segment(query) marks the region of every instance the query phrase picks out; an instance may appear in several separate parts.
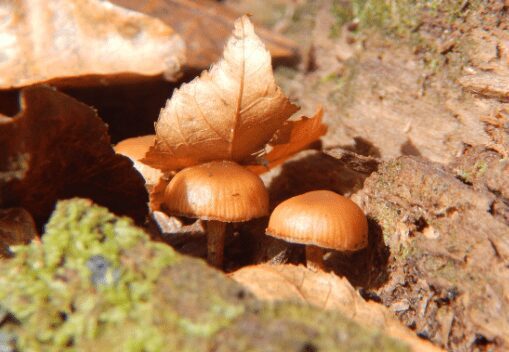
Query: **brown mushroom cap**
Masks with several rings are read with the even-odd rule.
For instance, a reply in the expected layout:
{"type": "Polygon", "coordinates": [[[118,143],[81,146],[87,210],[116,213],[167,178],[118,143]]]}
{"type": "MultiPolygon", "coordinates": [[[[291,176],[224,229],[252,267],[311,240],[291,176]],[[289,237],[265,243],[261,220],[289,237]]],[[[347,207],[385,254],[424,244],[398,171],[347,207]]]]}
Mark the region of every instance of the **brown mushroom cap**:
{"type": "Polygon", "coordinates": [[[172,214],[209,220],[216,220],[224,222],[240,222],[268,215],[268,193],[261,179],[255,174],[241,166],[231,161],[215,161],[184,169],[175,175],[166,188],[164,197],[167,210],[172,214]]]}
{"type": "Polygon", "coordinates": [[[145,136],[130,138],[124,140],[118,143],[114,148],[116,153],[124,155],[132,160],[135,168],[141,173],[147,185],[154,185],[158,183],[163,174],[160,170],[151,167],[141,162],[140,160],[145,157],[145,154],[154,143],[155,139],[155,135],[148,135],[145,136]]]}
{"type": "Polygon", "coordinates": [[[366,247],[368,238],[368,227],[367,220],[363,212],[354,202],[349,199],[330,191],[321,190],[309,192],[289,199],[278,205],[274,210],[270,218],[267,231],[268,235],[290,242],[316,246],[338,250],[353,251],[366,247]]]}
{"type": "Polygon", "coordinates": [[[149,148],[154,144],[155,140],[155,135],[147,135],[145,136],[135,137],[126,139],[118,143],[115,147],[116,153],[124,155],[134,160],[138,161],[142,159],[145,155],[149,148]]]}

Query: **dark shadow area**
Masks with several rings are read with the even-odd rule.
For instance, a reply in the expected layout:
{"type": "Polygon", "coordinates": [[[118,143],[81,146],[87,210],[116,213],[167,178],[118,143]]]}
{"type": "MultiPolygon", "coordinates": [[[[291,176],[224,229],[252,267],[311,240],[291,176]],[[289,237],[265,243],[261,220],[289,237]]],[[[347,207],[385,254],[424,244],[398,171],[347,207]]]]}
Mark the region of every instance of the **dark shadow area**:
{"type": "MultiPolygon", "coordinates": [[[[99,78],[89,81],[93,83],[79,87],[71,87],[64,83],[60,86],[58,82],[54,84],[56,89],[96,109],[99,116],[108,125],[112,143],[114,144],[126,138],[150,134],[154,134],[154,124],[157,120],[161,109],[165,106],[166,100],[170,98],[174,89],[179,87],[183,83],[190,81],[201,73],[196,70],[188,69],[183,72],[182,78],[177,82],[167,82],[162,77],[150,78],[140,78],[136,81],[127,81],[122,83],[98,84],[99,78]]],[[[0,114],[11,117],[15,116],[20,111],[19,100],[19,89],[0,90],[0,114]]]]}
{"type": "Polygon", "coordinates": [[[284,57],[272,58],[272,65],[274,70],[276,70],[276,68],[280,66],[291,67],[295,68],[296,67],[302,62],[302,58],[299,52],[298,54],[298,51],[295,55],[288,57],[284,57]]]}
{"type": "Polygon", "coordinates": [[[400,150],[402,154],[402,155],[417,156],[421,157],[422,155],[418,149],[413,143],[410,139],[406,139],[408,140],[403,144],[401,145],[400,150]]]}
{"type": "Polygon", "coordinates": [[[227,273],[255,263],[261,246],[265,240],[265,229],[268,223],[268,217],[262,217],[264,218],[255,219],[248,222],[238,223],[231,225],[233,231],[229,234],[227,243],[225,243],[225,262],[224,269],[227,273]]]}
{"type": "Polygon", "coordinates": [[[166,101],[171,98],[173,90],[192,80],[199,75],[201,71],[189,68],[185,68],[178,82],[169,82],[160,77],[145,79],[129,83],[69,88],[69,87],[58,88],[63,92],[88,105],[92,106],[97,110],[98,114],[109,126],[109,132],[113,145],[127,138],[155,133],[154,124],[157,120],[161,110],[166,105],[166,101]]]}
{"type": "Polygon", "coordinates": [[[0,115],[4,115],[9,117],[13,117],[20,111],[19,100],[19,90],[0,90],[0,115]]]}
{"type": "Polygon", "coordinates": [[[154,134],[154,123],[157,119],[160,111],[164,106],[166,101],[171,95],[176,85],[161,79],[128,84],[74,88],[63,88],[62,91],[67,94],[88,105],[92,106],[97,110],[98,114],[108,125],[112,143],[116,143],[126,138],[150,134],[154,134]]]}
{"type": "MultiPolygon", "coordinates": [[[[265,228],[267,227],[268,217],[264,217],[246,222],[236,223],[228,223],[226,229],[223,271],[230,272],[252,264],[270,261],[270,257],[265,255],[265,253],[272,253],[276,250],[280,250],[284,252],[284,262],[298,263],[303,261],[304,257],[303,249],[292,246],[286,242],[269,237],[265,235],[265,228]],[[268,245],[267,242],[272,240],[280,242],[280,246],[268,245]]],[[[163,233],[152,217],[146,228],[153,240],[163,242],[169,245],[179,253],[203,259],[205,262],[207,259],[207,242],[206,221],[203,221],[203,229],[195,231],[198,227],[194,225],[196,219],[180,217],[178,219],[183,221],[183,227],[178,231],[171,233],[163,233]]]]}
{"type": "Polygon", "coordinates": [[[381,158],[380,150],[373,143],[366,139],[362,137],[354,137],[354,145],[349,145],[341,146],[343,149],[354,152],[363,156],[369,156],[377,158],[381,158]]]}
{"type": "Polygon", "coordinates": [[[264,263],[268,262],[272,264],[281,264],[290,263],[294,264],[303,263],[304,259],[304,246],[300,245],[291,244],[282,240],[269,236],[265,233],[268,223],[269,218],[265,217],[247,222],[234,225],[236,229],[233,233],[225,254],[225,271],[230,272],[241,268],[248,265],[264,263]]]}
{"type": "Polygon", "coordinates": [[[339,276],[345,276],[353,286],[363,288],[364,295],[369,296],[375,295],[371,299],[376,301],[376,294],[369,291],[375,289],[383,285],[388,280],[388,262],[390,254],[389,248],[385,245],[383,237],[383,232],[379,224],[375,220],[368,218],[369,227],[368,242],[368,247],[360,251],[349,253],[344,253],[336,251],[331,251],[325,258],[325,263],[329,269],[339,276]]]}
{"type": "Polygon", "coordinates": [[[309,151],[300,158],[286,163],[281,167],[281,171],[271,182],[269,188],[269,192],[272,208],[281,202],[291,197],[313,190],[327,189],[343,195],[352,193],[362,188],[365,179],[368,175],[351,170],[340,161],[332,157],[319,152],[309,151]]]}

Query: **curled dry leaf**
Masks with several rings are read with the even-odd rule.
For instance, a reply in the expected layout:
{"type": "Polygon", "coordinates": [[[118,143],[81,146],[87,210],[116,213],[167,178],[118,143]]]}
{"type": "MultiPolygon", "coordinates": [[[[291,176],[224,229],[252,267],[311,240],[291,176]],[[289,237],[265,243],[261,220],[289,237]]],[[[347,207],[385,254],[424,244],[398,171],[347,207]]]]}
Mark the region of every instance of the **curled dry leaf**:
{"type": "Polygon", "coordinates": [[[0,51],[2,55],[0,62],[0,88],[20,87],[42,82],[55,81],[71,83],[71,79],[82,76],[106,75],[110,79],[124,79],[133,75],[153,76],[163,73],[169,78],[175,78],[184,60],[185,50],[182,39],[169,27],[159,20],[113,5],[107,1],[93,0],[54,0],[50,2],[34,0],[15,0],[0,3],[0,51]]]}
{"type": "Polygon", "coordinates": [[[233,279],[245,286],[259,298],[266,300],[291,300],[304,301],[310,304],[326,309],[335,309],[340,311],[346,316],[361,324],[380,329],[389,335],[407,342],[414,351],[442,351],[439,348],[426,341],[419,338],[410,330],[404,326],[382,305],[371,301],[367,302],[359,295],[346,278],[341,278],[331,273],[319,272],[312,271],[302,266],[286,265],[274,265],[263,264],[243,268],[230,274],[233,279]]]}
{"type": "Polygon", "coordinates": [[[149,209],[152,211],[160,210],[162,205],[164,201],[164,192],[169,181],[164,178],[161,178],[158,183],[157,183],[152,187],[149,190],[149,209]]]}
{"type": "MultiPolygon", "coordinates": [[[[112,0],[113,3],[159,18],[176,30],[188,44],[186,66],[196,70],[202,70],[208,67],[220,58],[226,40],[231,33],[232,22],[241,15],[223,3],[215,1],[191,0],[112,0]]],[[[298,55],[298,46],[292,41],[273,31],[257,26],[257,32],[266,44],[272,56],[276,60],[281,59],[287,61],[295,60],[298,55]]]]}
{"type": "Polygon", "coordinates": [[[204,71],[200,77],[176,90],[162,111],[156,126],[156,141],[144,160],[149,165],[165,170],[173,170],[212,160],[230,160],[241,162],[251,157],[253,153],[260,151],[272,138],[274,134],[298,108],[289,101],[275,82],[272,70],[270,54],[256,34],[248,17],[244,16],[236,21],[233,36],[229,39],[225,49],[223,58],[208,71],[204,71]]]}
{"type": "Polygon", "coordinates": [[[31,214],[22,208],[9,208],[7,209],[0,209],[0,258],[10,255],[9,247],[15,245],[27,244],[38,236],[34,221],[31,214]]]}
{"type": "Polygon", "coordinates": [[[131,161],[124,156],[115,154],[111,146],[106,126],[93,109],[65,95],[47,87],[38,87],[24,89],[21,94],[21,112],[13,118],[0,117],[0,196],[0,207],[23,207],[33,215],[38,225],[43,225],[52,210],[57,199],[79,196],[89,198],[117,213],[128,215],[139,221],[145,218],[147,197],[142,177],[133,169],[131,161]]]}
{"type": "Polygon", "coordinates": [[[294,154],[318,139],[326,133],[327,128],[322,122],[323,114],[323,110],[321,107],[312,118],[303,117],[299,120],[295,121],[286,121],[281,129],[278,130],[267,146],[271,150],[261,157],[262,161],[262,165],[249,165],[247,168],[256,173],[260,174],[282,163],[294,154]]]}

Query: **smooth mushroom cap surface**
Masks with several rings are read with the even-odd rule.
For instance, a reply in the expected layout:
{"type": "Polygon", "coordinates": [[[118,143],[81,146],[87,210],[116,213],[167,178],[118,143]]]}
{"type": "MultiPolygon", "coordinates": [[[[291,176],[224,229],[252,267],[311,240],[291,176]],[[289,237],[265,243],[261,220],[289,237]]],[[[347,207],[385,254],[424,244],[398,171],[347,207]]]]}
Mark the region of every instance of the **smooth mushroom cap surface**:
{"type": "Polygon", "coordinates": [[[182,216],[200,218],[206,220],[216,220],[224,222],[241,222],[268,215],[269,201],[268,193],[260,178],[255,174],[232,161],[214,161],[185,169],[176,174],[172,179],[165,190],[164,203],[169,213],[182,216]]]}
{"type": "Polygon", "coordinates": [[[368,242],[368,222],[363,212],[352,200],[330,191],[323,190],[309,192],[289,199],[281,203],[276,207],[271,215],[268,227],[266,231],[268,235],[282,239],[288,242],[319,246],[320,247],[343,251],[354,251],[366,247],[368,242]]]}
{"type": "Polygon", "coordinates": [[[124,155],[134,160],[138,161],[142,159],[145,155],[149,148],[154,144],[155,140],[155,135],[147,135],[143,136],[130,138],[123,140],[116,144],[115,149],[116,153],[124,155]]]}
{"type": "Polygon", "coordinates": [[[114,148],[117,154],[121,154],[129,158],[133,161],[134,166],[143,177],[147,185],[155,185],[159,181],[163,174],[160,170],[147,165],[141,162],[140,160],[145,157],[145,154],[154,143],[155,139],[155,135],[145,135],[147,136],[135,137],[126,139],[118,143],[114,148]]]}

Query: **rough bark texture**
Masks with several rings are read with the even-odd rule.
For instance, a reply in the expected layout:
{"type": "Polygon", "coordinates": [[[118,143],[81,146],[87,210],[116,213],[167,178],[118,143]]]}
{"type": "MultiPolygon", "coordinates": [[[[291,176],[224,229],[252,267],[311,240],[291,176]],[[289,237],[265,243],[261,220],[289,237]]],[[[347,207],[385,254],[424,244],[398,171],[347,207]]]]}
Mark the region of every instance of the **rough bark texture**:
{"type": "Polygon", "coordinates": [[[308,59],[298,71],[285,68],[279,70],[279,79],[290,96],[298,99],[305,111],[320,102],[326,107],[326,121],[329,125],[329,132],[323,139],[325,147],[346,146],[364,155],[391,157],[402,155],[419,155],[438,162],[447,163],[463,153],[466,145],[487,145],[507,156],[507,134],[509,89],[507,83],[509,68],[509,38],[507,5],[502,1],[437,1],[434,9],[422,1],[381,2],[352,0],[343,2],[323,1],[302,4],[314,20],[305,22],[306,16],[297,18],[299,22],[293,25],[289,34],[297,38],[311,32],[311,39],[300,41],[308,46],[308,59]],[[360,7],[356,16],[343,12],[351,3],[360,7]]]}
{"type": "MultiPolygon", "coordinates": [[[[382,226],[385,242],[390,247],[389,279],[375,290],[384,304],[393,309],[407,325],[415,328],[416,332],[447,348],[454,350],[472,350],[488,345],[499,350],[508,349],[509,313],[509,303],[507,295],[509,274],[509,223],[506,218],[508,207],[507,199],[500,193],[491,191],[479,181],[475,186],[466,184],[457,173],[447,167],[414,157],[401,157],[382,164],[381,168],[367,179],[363,189],[357,198],[369,215],[382,226]],[[495,209],[495,203],[501,208],[495,209]]],[[[496,165],[489,164],[488,159],[494,153],[478,153],[476,162],[493,166],[475,170],[487,182],[497,182],[497,175],[503,168],[507,178],[509,171],[507,160],[496,159],[496,165]]],[[[458,165],[460,175],[467,172],[458,165]]]]}
{"type": "MultiPolygon", "coordinates": [[[[509,168],[507,159],[509,147],[509,3],[501,0],[475,1],[424,1],[324,1],[295,2],[284,31],[299,42],[308,53],[299,69],[280,68],[278,77],[286,92],[306,110],[321,102],[325,108],[329,132],[323,139],[324,150],[331,158],[316,153],[300,156],[267,176],[273,201],[277,202],[304,191],[323,188],[354,196],[370,217],[370,248],[347,257],[331,253],[326,258],[328,265],[360,287],[365,297],[381,301],[399,315],[400,319],[422,336],[450,350],[507,350],[509,325],[508,278],[509,220],[509,168]]],[[[277,248],[277,261],[302,261],[302,250],[278,243],[266,245],[265,254],[277,248]]],[[[230,5],[257,13],[246,1],[230,0],[230,5]]],[[[285,2],[273,0],[271,4],[274,9],[285,2]]]]}

